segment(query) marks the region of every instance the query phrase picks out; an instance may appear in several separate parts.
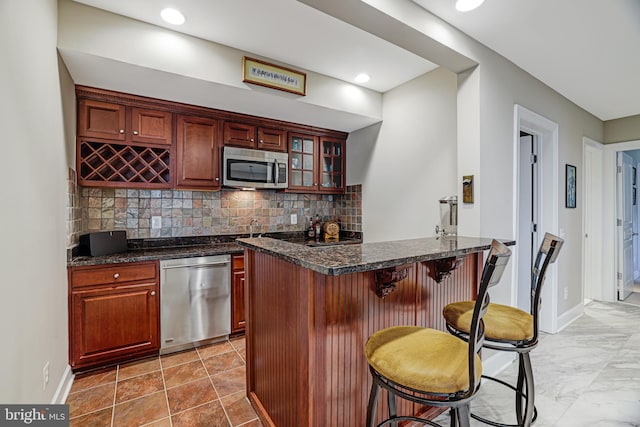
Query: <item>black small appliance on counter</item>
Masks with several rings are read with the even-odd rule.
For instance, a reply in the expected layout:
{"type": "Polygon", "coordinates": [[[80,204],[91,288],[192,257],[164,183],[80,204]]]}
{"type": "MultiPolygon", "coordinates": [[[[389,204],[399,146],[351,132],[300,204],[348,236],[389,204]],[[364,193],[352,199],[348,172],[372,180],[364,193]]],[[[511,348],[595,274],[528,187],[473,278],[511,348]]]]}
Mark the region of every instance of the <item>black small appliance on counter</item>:
{"type": "Polygon", "coordinates": [[[87,256],[98,256],[109,255],[115,253],[127,251],[127,246],[126,231],[105,231],[103,232],[95,232],[82,235],[79,238],[79,254],[87,256]]]}

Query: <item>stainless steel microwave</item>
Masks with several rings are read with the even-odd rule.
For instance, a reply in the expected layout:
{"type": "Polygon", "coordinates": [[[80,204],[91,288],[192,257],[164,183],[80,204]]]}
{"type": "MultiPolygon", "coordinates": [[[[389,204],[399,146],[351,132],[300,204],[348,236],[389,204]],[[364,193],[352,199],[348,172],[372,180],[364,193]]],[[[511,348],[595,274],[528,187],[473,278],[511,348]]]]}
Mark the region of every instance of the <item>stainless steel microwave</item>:
{"type": "Polygon", "coordinates": [[[224,146],[223,151],[223,185],[229,187],[240,188],[283,189],[288,187],[288,153],[266,151],[224,146]]]}

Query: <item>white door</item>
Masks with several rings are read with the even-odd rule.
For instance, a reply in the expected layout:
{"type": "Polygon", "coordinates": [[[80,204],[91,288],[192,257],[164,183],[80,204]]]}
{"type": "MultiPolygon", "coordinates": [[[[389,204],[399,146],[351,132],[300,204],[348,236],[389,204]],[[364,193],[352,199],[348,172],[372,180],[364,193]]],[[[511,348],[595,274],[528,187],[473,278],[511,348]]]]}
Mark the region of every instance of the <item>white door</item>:
{"type": "Polygon", "coordinates": [[[632,185],[634,162],[633,157],[621,151],[618,156],[618,223],[618,299],[623,300],[629,296],[633,290],[634,274],[633,243],[633,217],[632,194],[632,185]]]}
{"type": "Polygon", "coordinates": [[[639,220],[638,216],[639,212],[638,205],[638,175],[640,170],[638,161],[636,162],[633,168],[632,185],[632,210],[633,232],[633,256],[634,272],[633,274],[634,282],[640,278],[640,270],[639,249],[639,220]]]}
{"type": "Polygon", "coordinates": [[[590,145],[585,145],[585,154],[584,158],[585,170],[584,176],[585,188],[584,195],[585,217],[584,262],[584,283],[583,298],[588,299],[597,299],[601,292],[598,288],[602,286],[602,232],[603,210],[603,154],[601,150],[590,145]]]}
{"type": "Polygon", "coordinates": [[[517,272],[518,272],[517,307],[526,311],[530,311],[530,298],[531,268],[537,252],[538,237],[538,165],[537,158],[538,154],[536,138],[530,134],[521,131],[520,136],[518,198],[519,226],[517,240],[518,261],[517,272]]]}

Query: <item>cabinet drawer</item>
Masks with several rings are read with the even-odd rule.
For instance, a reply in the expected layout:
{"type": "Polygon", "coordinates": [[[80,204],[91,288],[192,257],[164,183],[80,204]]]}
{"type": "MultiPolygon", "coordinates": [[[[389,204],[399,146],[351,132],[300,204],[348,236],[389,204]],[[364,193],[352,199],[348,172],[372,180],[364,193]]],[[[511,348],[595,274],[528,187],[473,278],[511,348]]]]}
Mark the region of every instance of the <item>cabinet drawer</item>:
{"type": "Polygon", "coordinates": [[[234,271],[237,270],[244,270],[244,256],[242,255],[234,255],[232,258],[232,267],[234,271]]]}
{"type": "Polygon", "coordinates": [[[72,268],[70,274],[70,281],[72,288],[95,285],[106,284],[115,284],[124,282],[146,280],[156,281],[157,275],[158,267],[156,262],[143,263],[121,264],[97,267],[82,267],[72,268]]]}

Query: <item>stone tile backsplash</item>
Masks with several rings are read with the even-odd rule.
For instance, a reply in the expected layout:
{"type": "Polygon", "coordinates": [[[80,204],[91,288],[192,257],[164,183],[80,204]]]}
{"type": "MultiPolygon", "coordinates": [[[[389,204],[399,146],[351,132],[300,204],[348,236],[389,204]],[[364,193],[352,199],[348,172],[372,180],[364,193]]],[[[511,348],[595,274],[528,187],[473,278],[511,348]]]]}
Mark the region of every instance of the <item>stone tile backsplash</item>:
{"type": "Polygon", "coordinates": [[[361,185],[348,186],[345,195],[325,195],[284,193],[271,190],[261,191],[224,190],[213,192],[198,191],[121,189],[77,187],[75,183],[75,173],[70,170],[68,221],[68,244],[76,246],[79,234],[96,231],[126,230],[128,238],[180,237],[187,236],[238,234],[249,234],[249,222],[254,218],[258,221],[258,226],[254,226],[255,233],[300,231],[304,229],[310,217],[317,214],[326,219],[335,217],[340,219],[343,231],[362,231],[361,185]],[[152,217],[161,217],[161,228],[152,228],[152,217]],[[73,187],[78,189],[79,201],[73,198],[73,187]],[[291,224],[291,214],[297,215],[297,224],[291,224]]]}
{"type": "Polygon", "coordinates": [[[82,212],[80,198],[80,188],[77,186],[75,170],[68,168],[67,187],[67,200],[66,204],[67,218],[67,222],[66,226],[67,230],[67,238],[66,247],[71,248],[78,244],[79,236],[83,232],[82,225],[82,212]]]}

